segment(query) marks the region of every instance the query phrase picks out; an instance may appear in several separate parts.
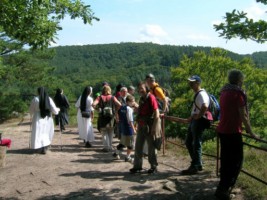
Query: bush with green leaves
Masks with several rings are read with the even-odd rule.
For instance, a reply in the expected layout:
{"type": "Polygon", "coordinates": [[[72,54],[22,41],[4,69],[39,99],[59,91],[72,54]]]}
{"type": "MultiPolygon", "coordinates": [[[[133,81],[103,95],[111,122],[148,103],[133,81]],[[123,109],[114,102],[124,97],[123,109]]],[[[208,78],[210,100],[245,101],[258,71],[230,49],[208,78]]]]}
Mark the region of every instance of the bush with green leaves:
{"type": "MultiPolygon", "coordinates": [[[[267,97],[266,83],[267,77],[266,70],[257,68],[255,66],[251,59],[245,58],[240,61],[236,61],[227,56],[226,50],[218,49],[213,49],[210,54],[200,51],[195,52],[192,57],[184,56],[180,63],[180,65],[171,69],[172,81],[172,89],[173,93],[172,102],[172,115],[186,118],[190,116],[192,101],[194,95],[188,84],[187,78],[193,75],[199,75],[202,79],[201,87],[205,89],[209,93],[214,94],[219,99],[220,90],[227,82],[227,76],[230,69],[239,69],[244,73],[245,77],[244,85],[243,87],[247,93],[251,123],[253,128],[254,132],[262,137],[266,137],[267,133],[266,131],[267,109],[267,105],[266,101],[267,97]]],[[[178,123],[171,123],[167,129],[172,131],[166,131],[170,137],[179,137],[184,138],[186,134],[186,128],[182,125],[178,123]]],[[[214,131],[209,131],[204,135],[208,139],[214,137],[214,131]]]]}

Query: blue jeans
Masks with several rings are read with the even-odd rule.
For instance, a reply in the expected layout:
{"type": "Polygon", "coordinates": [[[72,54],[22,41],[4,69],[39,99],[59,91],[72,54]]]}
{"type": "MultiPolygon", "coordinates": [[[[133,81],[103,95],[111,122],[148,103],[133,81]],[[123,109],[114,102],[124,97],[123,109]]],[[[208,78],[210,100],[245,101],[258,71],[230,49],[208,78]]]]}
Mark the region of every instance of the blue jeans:
{"type": "Polygon", "coordinates": [[[197,168],[202,166],[202,135],[205,129],[206,125],[205,119],[203,118],[202,118],[195,120],[193,119],[190,124],[188,128],[188,131],[185,143],[188,150],[189,154],[191,158],[191,166],[197,168]]]}

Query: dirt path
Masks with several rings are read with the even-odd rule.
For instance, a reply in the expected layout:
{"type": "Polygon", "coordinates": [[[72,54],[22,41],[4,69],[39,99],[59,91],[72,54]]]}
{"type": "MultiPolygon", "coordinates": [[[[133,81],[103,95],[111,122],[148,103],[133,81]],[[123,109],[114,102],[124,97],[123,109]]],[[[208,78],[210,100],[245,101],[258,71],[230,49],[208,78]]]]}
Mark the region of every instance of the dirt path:
{"type": "MultiPolygon", "coordinates": [[[[72,128],[68,127],[65,133],[61,135],[62,147],[61,151],[60,134],[57,127],[52,146],[47,155],[35,154],[29,148],[29,138],[30,128],[29,117],[25,117],[23,121],[19,122],[14,120],[0,125],[0,129],[3,133],[3,137],[12,139],[12,148],[7,151],[6,167],[0,169],[0,199],[37,199],[41,200],[52,199],[155,199],[174,199],[207,200],[215,199],[213,195],[218,181],[214,173],[215,169],[214,160],[205,160],[206,165],[210,165],[211,169],[206,169],[198,175],[188,176],[183,176],[179,175],[180,170],[187,167],[188,163],[187,158],[174,156],[169,150],[167,155],[163,156],[162,152],[158,152],[159,170],[157,174],[149,175],[145,172],[140,174],[130,174],[128,170],[132,167],[131,163],[124,162],[124,160],[114,161],[111,153],[105,153],[101,152],[102,147],[101,142],[101,135],[96,131],[96,140],[92,148],[84,148],[82,141],[78,138],[77,127],[72,128]]],[[[147,170],[149,167],[147,159],[144,159],[144,166],[147,170]]],[[[243,199],[241,195],[237,194],[235,199],[243,199]]]]}

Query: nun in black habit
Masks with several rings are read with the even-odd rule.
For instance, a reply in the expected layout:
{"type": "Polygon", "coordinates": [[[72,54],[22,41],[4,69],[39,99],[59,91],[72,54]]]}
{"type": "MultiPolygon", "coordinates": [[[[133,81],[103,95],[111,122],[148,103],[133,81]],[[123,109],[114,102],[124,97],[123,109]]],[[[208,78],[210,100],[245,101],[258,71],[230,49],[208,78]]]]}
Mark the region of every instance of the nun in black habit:
{"type": "Polygon", "coordinates": [[[55,104],[59,109],[60,107],[60,112],[55,117],[55,122],[57,126],[59,125],[60,127],[60,131],[65,130],[65,124],[66,126],[69,122],[68,117],[68,110],[70,106],[70,105],[67,98],[63,93],[63,90],[59,88],[56,91],[56,93],[54,99],[55,104]]]}

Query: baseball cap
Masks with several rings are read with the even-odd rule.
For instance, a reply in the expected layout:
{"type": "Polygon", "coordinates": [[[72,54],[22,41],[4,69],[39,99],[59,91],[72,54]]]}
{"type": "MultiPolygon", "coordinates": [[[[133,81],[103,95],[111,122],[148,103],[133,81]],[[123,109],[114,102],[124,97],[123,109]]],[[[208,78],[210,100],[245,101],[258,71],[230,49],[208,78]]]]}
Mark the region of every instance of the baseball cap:
{"type": "Polygon", "coordinates": [[[145,79],[149,79],[148,78],[152,80],[153,81],[154,80],[155,82],[155,78],[153,74],[150,73],[146,75],[145,79]]]}
{"type": "Polygon", "coordinates": [[[109,86],[109,83],[105,81],[105,82],[102,83],[102,86],[109,86]]]}
{"type": "Polygon", "coordinates": [[[195,75],[191,76],[189,79],[188,77],[188,81],[193,82],[197,82],[201,83],[201,79],[198,75],[195,75]]]}

